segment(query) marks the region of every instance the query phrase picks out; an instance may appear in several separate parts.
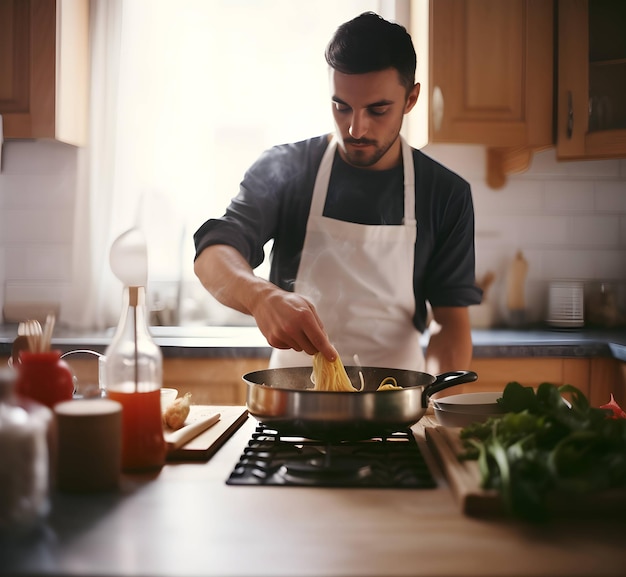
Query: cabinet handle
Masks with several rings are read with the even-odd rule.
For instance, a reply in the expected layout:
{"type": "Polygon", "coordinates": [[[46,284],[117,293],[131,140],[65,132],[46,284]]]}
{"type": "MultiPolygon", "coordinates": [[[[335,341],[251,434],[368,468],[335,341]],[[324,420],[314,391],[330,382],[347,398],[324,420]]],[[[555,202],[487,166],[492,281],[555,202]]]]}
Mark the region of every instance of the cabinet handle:
{"type": "Polygon", "coordinates": [[[567,95],[568,103],[567,118],[567,122],[566,131],[567,139],[571,139],[573,131],[574,118],[573,109],[573,105],[572,92],[568,91],[567,95]]]}
{"type": "Polygon", "coordinates": [[[441,128],[444,112],[444,101],[442,92],[439,86],[435,86],[433,90],[431,106],[431,110],[433,126],[435,132],[438,132],[441,128]]]}

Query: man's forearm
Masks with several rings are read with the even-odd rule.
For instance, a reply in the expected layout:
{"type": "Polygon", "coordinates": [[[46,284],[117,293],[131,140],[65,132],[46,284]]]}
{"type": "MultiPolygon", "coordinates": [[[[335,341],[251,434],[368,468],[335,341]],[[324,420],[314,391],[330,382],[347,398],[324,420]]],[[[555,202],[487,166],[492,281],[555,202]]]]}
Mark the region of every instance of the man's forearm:
{"type": "Polygon", "coordinates": [[[472,346],[471,332],[467,310],[450,308],[443,313],[439,310],[435,315],[435,319],[439,325],[437,330],[431,334],[426,354],[426,372],[435,375],[449,371],[468,370],[472,359],[472,346]]]}
{"type": "Polygon", "coordinates": [[[321,321],[312,303],[301,295],[283,290],[272,283],[255,275],[249,264],[234,248],[224,245],[216,245],[205,248],[195,261],[194,270],[202,284],[218,301],[224,305],[254,317],[257,325],[272,347],[283,349],[291,348],[297,351],[304,351],[311,355],[320,352],[330,361],[334,361],[338,353],[328,339],[321,321]]]}
{"type": "Polygon", "coordinates": [[[258,298],[258,294],[269,287],[269,282],[256,276],[249,264],[235,248],[225,245],[214,245],[203,250],[194,263],[194,271],[204,287],[222,304],[245,314],[252,314],[254,299],[258,298]]]}

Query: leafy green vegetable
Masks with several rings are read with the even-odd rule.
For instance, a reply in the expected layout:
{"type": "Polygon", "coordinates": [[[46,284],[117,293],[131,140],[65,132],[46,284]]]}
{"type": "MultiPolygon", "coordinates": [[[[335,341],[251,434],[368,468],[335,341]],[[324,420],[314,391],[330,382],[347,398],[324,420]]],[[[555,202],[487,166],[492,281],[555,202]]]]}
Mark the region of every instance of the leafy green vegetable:
{"type": "Polygon", "coordinates": [[[580,390],[570,385],[557,386],[550,383],[542,383],[536,391],[517,382],[509,382],[498,402],[507,412],[502,416],[468,426],[460,432],[466,451],[458,458],[477,460],[484,488],[498,489],[509,514],[529,520],[540,521],[547,519],[548,513],[547,502],[551,494],[569,495],[574,498],[602,490],[626,486],[626,419],[611,419],[612,411],[602,408],[593,408],[580,390]]]}

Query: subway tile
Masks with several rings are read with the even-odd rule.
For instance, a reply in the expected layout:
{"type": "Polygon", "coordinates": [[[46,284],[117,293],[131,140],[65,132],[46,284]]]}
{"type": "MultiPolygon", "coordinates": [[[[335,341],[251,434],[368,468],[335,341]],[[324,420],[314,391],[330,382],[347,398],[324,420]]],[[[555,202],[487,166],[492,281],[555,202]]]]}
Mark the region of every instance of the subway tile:
{"type": "Polygon", "coordinates": [[[44,281],[7,281],[5,289],[5,297],[4,302],[15,302],[19,303],[24,302],[62,302],[65,293],[67,292],[68,286],[66,282],[44,281]]]}
{"type": "Polygon", "coordinates": [[[421,150],[427,155],[442,164],[468,181],[480,180],[484,181],[485,177],[486,161],[486,156],[485,147],[480,145],[438,144],[429,144],[421,150]]]}
{"type": "Polygon", "coordinates": [[[19,140],[5,143],[3,147],[3,161],[2,170],[4,174],[12,175],[21,174],[57,174],[68,173],[75,174],[77,170],[78,148],[73,146],[50,140],[19,140]]]}
{"type": "Polygon", "coordinates": [[[568,219],[568,230],[567,241],[572,244],[581,247],[594,247],[603,246],[609,248],[613,248],[618,246],[620,241],[619,216],[607,215],[605,216],[573,216],[568,219]]]}
{"type": "Polygon", "coordinates": [[[567,218],[551,215],[532,215],[520,220],[510,216],[511,221],[509,226],[516,227],[518,239],[521,244],[537,248],[543,245],[562,245],[568,241],[568,223],[567,218]]]}
{"type": "Polygon", "coordinates": [[[550,181],[545,183],[545,208],[547,213],[555,213],[580,212],[589,213],[593,211],[594,207],[594,183],[590,180],[579,180],[575,181],[550,181]]]}
{"type": "Polygon", "coordinates": [[[604,212],[621,212],[626,213],[626,180],[620,180],[618,181],[596,181],[594,184],[594,207],[595,211],[604,212]]]}
{"type": "Polygon", "coordinates": [[[52,245],[31,245],[7,248],[5,269],[7,278],[14,280],[46,281],[51,280],[68,280],[72,273],[72,248],[71,243],[52,245]]]}
{"type": "Polygon", "coordinates": [[[509,215],[505,215],[494,218],[485,217],[483,221],[483,215],[477,215],[477,225],[475,235],[483,239],[483,242],[490,238],[491,242],[496,241],[504,246],[512,245],[516,246],[520,243],[519,236],[519,219],[509,215]]]}
{"type": "Polygon", "coordinates": [[[4,302],[5,286],[6,282],[5,265],[6,260],[5,256],[6,252],[5,248],[0,244],[0,306],[4,302]]]}
{"type": "Polygon", "coordinates": [[[626,250],[601,250],[596,252],[594,260],[595,264],[595,278],[600,279],[626,279],[626,250]]]}
{"type": "Polygon", "coordinates": [[[4,188],[4,200],[3,207],[7,209],[40,209],[45,207],[50,208],[64,208],[73,209],[76,196],[76,175],[69,172],[53,176],[41,174],[0,175],[0,187],[4,188]]]}
{"type": "Polygon", "coordinates": [[[495,190],[484,187],[477,187],[477,191],[473,196],[475,208],[475,212],[483,214],[510,215],[517,215],[521,213],[539,213],[543,212],[544,194],[544,184],[540,181],[533,181],[519,180],[511,182],[505,189],[495,190]]]}
{"type": "Polygon", "coordinates": [[[580,279],[591,279],[595,278],[595,259],[596,255],[595,251],[562,248],[564,249],[549,249],[544,251],[542,259],[543,265],[542,275],[544,279],[549,280],[580,279]]]}
{"type": "Polygon", "coordinates": [[[515,176],[518,178],[558,177],[567,174],[565,163],[556,161],[556,152],[554,148],[534,153],[528,171],[515,176]]]}
{"type": "Polygon", "coordinates": [[[7,244],[28,243],[45,243],[72,242],[73,236],[73,216],[69,211],[55,210],[4,210],[0,216],[3,220],[0,240],[7,244]]]}
{"type": "Polygon", "coordinates": [[[565,166],[565,174],[570,177],[577,177],[614,178],[618,178],[620,174],[620,165],[619,160],[607,159],[609,160],[591,160],[572,162],[569,161],[561,163],[565,166]]]}

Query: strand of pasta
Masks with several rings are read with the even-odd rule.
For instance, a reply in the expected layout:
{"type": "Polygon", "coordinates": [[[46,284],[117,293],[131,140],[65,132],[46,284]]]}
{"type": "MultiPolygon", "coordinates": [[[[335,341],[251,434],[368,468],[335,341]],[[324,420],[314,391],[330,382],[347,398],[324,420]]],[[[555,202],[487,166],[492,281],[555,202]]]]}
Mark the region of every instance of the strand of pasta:
{"type": "MultiPolygon", "coordinates": [[[[311,378],[314,384],[314,390],[321,391],[331,391],[358,392],[363,389],[363,382],[360,390],[356,389],[352,384],[348,376],[340,357],[333,362],[328,361],[321,353],[316,353],[313,358],[313,372],[311,378]]],[[[382,381],[376,391],[395,390],[403,389],[397,383],[396,379],[392,377],[386,377],[382,381]]]]}

